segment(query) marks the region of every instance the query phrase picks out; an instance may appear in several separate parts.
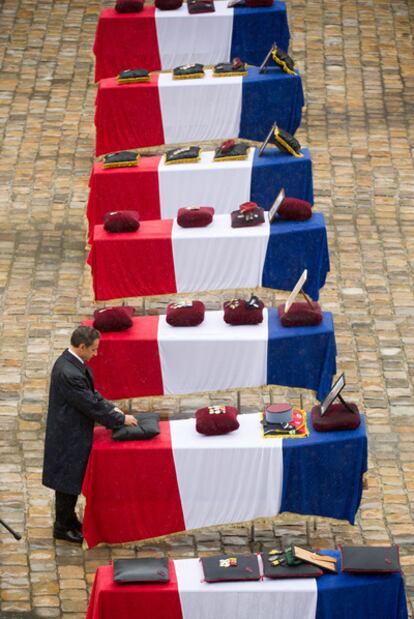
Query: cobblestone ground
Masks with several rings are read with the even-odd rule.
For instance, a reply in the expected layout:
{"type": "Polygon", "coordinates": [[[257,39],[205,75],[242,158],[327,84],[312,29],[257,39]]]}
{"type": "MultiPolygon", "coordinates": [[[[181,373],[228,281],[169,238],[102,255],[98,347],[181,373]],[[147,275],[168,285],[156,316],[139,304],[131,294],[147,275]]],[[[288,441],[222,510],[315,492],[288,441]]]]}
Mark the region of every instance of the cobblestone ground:
{"type": "MultiPolygon", "coordinates": [[[[414,171],[412,147],[414,130],[414,65],[413,40],[414,6],[412,0],[288,0],[294,54],[303,73],[307,104],[298,138],[311,148],[314,162],[316,207],[327,215],[332,270],[321,298],[325,308],[335,313],[339,369],[347,371],[348,393],[367,412],[370,450],[369,482],[355,528],[343,523],[289,516],[237,528],[210,529],[196,535],[182,535],[145,546],[87,551],[52,540],[51,493],[40,485],[44,424],[48,378],[52,362],[64,347],[74,325],[90,314],[93,307],[89,272],[85,265],[85,203],[94,142],[93,114],[95,90],[91,49],[101,3],[96,0],[0,0],[0,122],[3,142],[0,160],[0,298],[2,318],[0,344],[0,515],[24,535],[22,542],[14,542],[3,530],[0,534],[1,617],[84,617],[89,591],[96,568],[114,557],[166,553],[172,557],[189,557],[207,552],[252,550],[292,540],[330,547],[342,542],[401,543],[409,602],[414,603],[414,452],[412,448],[414,348],[414,171]]],[[[174,413],[189,413],[209,397],[145,400],[140,407],[174,413]]],[[[242,410],[254,409],[270,398],[269,390],[241,393],[242,410]]],[[[298,400],[300,393],[274,388],[274,396],[298,400]]],[[[209,307],[217,308],[222,296],[206,296],[209,307]]],[[[160,309],[165,301],[151,299],[146,309],[160,309]]],[[[304,393],[305,404],[312,404],[311,394],[304,393]]],[[[234,403],[236,393],[224,396],[234,403]]]]}

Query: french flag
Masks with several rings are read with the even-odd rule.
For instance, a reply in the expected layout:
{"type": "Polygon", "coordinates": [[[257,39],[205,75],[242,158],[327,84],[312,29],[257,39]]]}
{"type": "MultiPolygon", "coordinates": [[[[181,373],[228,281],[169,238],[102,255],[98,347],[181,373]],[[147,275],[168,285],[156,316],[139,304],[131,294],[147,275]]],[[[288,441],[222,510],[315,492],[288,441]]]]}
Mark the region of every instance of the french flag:
{"type": "Polygon", "coordinates": [[[92,270],[95,299],[99,300],[216,290],[264,287],[291,291],[305,268],[310,274],[304,290],[316,301],[319,297],[319,289],[323,287],[329,268],[329,255],[326,230],[323,214],[313,213],[312,218],[304,222],[280,222],[269,224],[267,211],[264,224],[249,228],[231,228],[231,215],[215,215],[211,224],[205,227],[188,229],[179,226],[176,219],[143,221],[138,231],[131,233],[112,233],[105,231],[104,226],[95,226],[92,245],[88,260],[92,270]]]}
{"type": "Polygon", "coordinates": [[[164,156],[141,157],[136,167],[105,169],[100,161],[95,163],[90,176],[87,215],[89,226],[89,239],[91,243],[94,225],[102,224],[106,213],[116,210],[137,210],[141,220],[174,219],[179,208],[200,205],[213,206],[217,215],[231,212],[247,201],[253,201],[266,210],[270,208],[280,189],[284,188],[286,196],[305,200],[313,204],[313,187],[311,154],[307,148],[302,149],[302,157],[298,159],[269,146],[259,158],[257,149],[251,146],[247,159],[239,161],[214,161],[214,151],[202,151],[198,163],[166,165],[164,156]]]}
{"type": "Polygon", "coordinates": [[[249,8],[227,8],[227,0],[216,0],[214,13],[194,15],[189,15],[186,2],[179,9],[171,11],[163,11],[146,4],[142,12],[133,14],[119,14],[112,8],[104,9],[100,15],[93,50],[96,57],[95,80],[116,76],[120,71],[132,68],[144,68],[151,71],[172,69],[177,66],[194,62],[210,65],[229,61],[238,56],[248,64],[260,66],[270,48],[275,41],[283,50],[287,51],[290,37],[285,3],[277,0],[271,7],[249,8]]]}
{"type": "Polygon", "coordinates": [[[204,78],[182,79],[173,79],[173,73],[151,73],[149,82],[119,85],[115,77],[100,80],[96,99],[95,123],[96,127],[96,155],[132,148],[139,148],[162,145],[225,139],[238,137],[258,141],[264,140],[273,122],[293,135],[300,124],[304,97],[300,74],[288,75],[277,66],[269,68],[266,74],[260,74],[257,67],[249,67],[247,76],[214,77],[211,69],[206,69],[204,78]]]}

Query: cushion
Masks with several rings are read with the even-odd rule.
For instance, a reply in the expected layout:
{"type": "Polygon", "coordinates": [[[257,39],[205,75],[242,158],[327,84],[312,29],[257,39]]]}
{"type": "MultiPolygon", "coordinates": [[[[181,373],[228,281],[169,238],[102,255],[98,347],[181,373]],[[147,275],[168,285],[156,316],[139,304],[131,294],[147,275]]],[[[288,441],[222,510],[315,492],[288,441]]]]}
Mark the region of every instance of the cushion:
{"type": "Polygon", "coordinates": [[[114,233],[133,232],[137,231],[140,225],[139,220],[139,215],[137,211],[115,211],[104,214],[104,229],[108,232],[114,233]]]}
{"type": "Polygon", "coordinates": [[[200,160],[200,156],[201,148],[197,146],[193,146],[191,147],[187,147],[177,148],[166,151],[165,156],[165,163],[166,165],[186,163],[194,163],[200,160]]]}
{"type": "Polygon", "coordinates": [[[131,426],[123,425],[112,430],[112,440],[118,441],[149,440],[160,434],[160,428],[159,423],[160,417],[158,413],[137,413],[133,415],[137,421],[137,426],[131,426]]]}
{"type": "Polygon", "coordinates": [[[323,571],[318,567],[304,563],[300,561],[293,565],[288,565],[284,551],[272,551],[276,554],[263,553],[261,554],[263,565],[263,570],[265,577],[274,579],[293,578],[313,578],[323,575],[323,571]]]}
{"type": "Polygon", "coordinates": [[[301,146],[298,140],[286,131],[280,128],[276,127],[269,141],[274,144],[282,151],[292,155],[296,157],[303,157],[302,153],[300,152],[301,146]]]}
{"type": "MultiPolygon", "coordinates": [[[[201,561],[206,583],[213,582],[260,580],[260,571],[257,554],[249,555],[224,555],[209,557],[202,557],[201,561]]],[[[240,614],[236,612],[232,615],[235,619],[240,614]]]]}
{"type": "Polygon", "coordinates": [[[132,151],[121,151],[114,153],[110,153],[104,156],[103,161],[103,165],[104,169],[107,169],[121,167],[130,167],[138,165],[138,162],[140,158],[140,155],[132,151]]]}
{"type": "Polygon", "coordinates": [[[220,63],[215,65],[213,71],[213,76],[220,77],[230,76],[235,75],[248,75],[247,65],[243,62],[237,57],[230,63],[220,63]]]}
{"type": "Polygon", "coordinates": [[[399,556],[399,546],[342,546],[340,547],[341,555],[342,572],[361,573],[388,573],[401,571],[399,556]]]}
{"type": "Polygon", "coordinates": [[[250,227],[262,224],[265,220],[264,209],[260,207],[254,202],[247,202],[240,205],[239,210],[233,211],[231,214],[231,225],[233,228],[250,227]]]}
{"type": "Polygon", "coordinates": [[[239,423],[237,419],[238,411],[235,407],[227,406],[212,406],[202,408],[196,411],[195,417],[196,419],[196,431],[207,436],[226,434],[236,430],[239,428],[239,423]]]}
{"type": "Polygon", "coordinates": [[[284,304],[278,307],[278,313],[281,323],[284,327],[307,326],[317,326],[322,322],[323,316],[321,308],[319,304],[313,301],[313,309],[305,302],[294,302],[287,313],[285,313],[284,304]]]}
{"type": "Polygon", "coordinates": [[[254,8],[259,7],[269,7],[273,5],[273,0],[245,0],[245,6],[254,8]]]}
{"type": "Polygon", "coordinates": [[[168,304],[166,312],[166,321],[169,325],[177,327],[193,327],[202,323],[205,315],[205,306],[201,301],[195,300],[188,304],[179,302],[168,304]]]}
{"type": "Polygon", "coordinates": [[[144,0],[116,0],[115,10],[119,13],[130,13],[139,12],[143,10],[144,6],[144,0]]]}
{"type": "Polygon", "coordinates": [[[214,214],[214,208],[210,207],[187,207],[183,208],[180,208],[177,215],[177,224],[184,228],[204,227],[208,225],[212,222],[214,214]]]}
{"type": "Polygon", "coordinates": [[[223,308],[224,310],[224,321],[228,324],[236,326],[243,325],[251,325],[260,324],[263,320],[263,313],[264,303],[253,294],[252,297],[247,301],[240,299],[234,299],[224,302],[223,308]]]}
{"type": "Polygon", "coordinates": [[[279,48],[275,46],[272,51],[272,57],[276,64],[278,64],[282,69],[285,72],[292,75],[295,75],[295,63],[293,59],[289,55],[279,48]]]}
{"type": "Polygon", "coordinates": [[[277,212],[278,216],[283,220],[302,221],[308,220],[312,215],[312,207],[310,203],[304,200],[296,198],[289,198],[285,197],[277,212]]]}
{"type": "Polygon", "coordinates": [[[195,14],[208,13],[215,12],[214,1],[212,0],[187,0],[187,6],[189,14],[195,14]]]}
{"type": "Polygon", "coordinates": [[[170,580],[169,565],[168,559],[164,558],[157,559],[155,558],[133,558],[129,559],[115,559],[113,562],[113,578],[115,582],[120,583],[143,582],[167,582],[170,580]]]}
{"type": "Polygon", "coordinates": [[[247,159],[249,152],[250,147],[248,145],[241,143],[236,143],[234,139],[224,141],[215,151],[214,161],[242,160],[247,159]]]}
{"type": "Polygon", "coordinates": [[[204,77],[204,66],[199,63],[195,63],[189,64],[179,66],[173,69],[173,79],[187,79],[200,78],[204,77]]]}
{"type": "Polygon", "coordinates": [[[177,9],[181,7],[183,3],[183,0],[155,0],[155,7],[161,10],[173,10],[177,9]]]}
{"type": "Polygon", "coordinates": [[[110,307],[94,310],[94,318],[93,327],[97,329],[101,332],[123,331],[133,326],[132,317],[134,313],[134,308],[129,306],[119,306],[117,307],[110,307]]]}
{"type": "Polygon", "coordinates": [[[352,430],[358,428],[361,422],[358,407],[353,403],[348,403],[349,409],[342,402],[338,402],[330,405],[323,416],[321,416],[321,409],[320,405],[315,405],[311,411],[312,424],[315,430],[319,432],[323,432],[347,430],[352,430]]]}
{"type": "Polygon", "coordinates": [[[134,83],[149,82],[150,80],[150,76],[149,72],[145,69],[129,69],[120,72],[117,76],[117,83],[120,84],[134,83]]]}

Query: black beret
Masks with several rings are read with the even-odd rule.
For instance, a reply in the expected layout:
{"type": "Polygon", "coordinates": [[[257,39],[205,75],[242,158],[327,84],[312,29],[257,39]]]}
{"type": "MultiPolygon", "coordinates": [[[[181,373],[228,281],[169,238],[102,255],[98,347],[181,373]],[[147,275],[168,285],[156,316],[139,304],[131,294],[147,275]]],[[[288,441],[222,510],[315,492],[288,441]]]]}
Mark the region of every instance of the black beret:
{"type": "Polygon", "coordinates": [[[104,156],[103,161],[103,166],[105,169],[119,167],[129,167],[136,166],[140,158],[140,155],[134,152],[130,151],[120,151],[115,153],[110,153],[104,156]]]}

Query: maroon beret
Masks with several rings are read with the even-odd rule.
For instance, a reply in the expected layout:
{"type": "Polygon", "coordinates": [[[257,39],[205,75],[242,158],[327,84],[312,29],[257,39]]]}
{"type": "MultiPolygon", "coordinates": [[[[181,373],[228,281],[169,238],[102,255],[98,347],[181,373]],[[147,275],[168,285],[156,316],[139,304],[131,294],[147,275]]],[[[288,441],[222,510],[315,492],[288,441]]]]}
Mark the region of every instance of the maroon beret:
{"type": "Polygon", "coordinates": [[[134,232],[138,230],[140,225],[139,220],[139,215],[137,211],[117,211],[104,214],[104,229],[109,232],[115,233],[130,232],[134,232]]]}
{"type": "Polygon", "coordinates": [[[118,331],[123,331],[133,326],[132,317],[134,313],[134,308],[129,306],[120,306],[118,307],[108,307],[100,309],[94,311],[94,318],[93,327],[103,332],[118,331]]]}
{"type": "Polygon", "coordinates": [[[321,416],[321,409],[320,405],[314,406],[311,411],[312,424],[315,430],[319,432],[337,431],[344,430],[352,430],[358,428],[360,424],[360,416],[358,408],[355,403],[346,403],[352,411],[351,411],[341,402],[331,404],[323,416],[321,416]]]}
{"type": "Polygon", "coordinates": [[[117,0],[115,7],[115,10],[119,13],[133,13],[142,11],[144,7],[144,0],[117,0]]]}
{"type": "Polygon", "coordinates": [[[208,225],[212,222],[214,214],[214,208],[210,207],[187,207],[185,208],[179,208],[177,216],[177,223],[182,227],[187,228],[200,227],[204,227],[208,225]]]}
{"type": "Polygon", "coordinates": [[[240,205],[239,210],[233,211],[231,214],[231,225],[233,228],[250,227],[262,224],[265,220],[264,215],[264,209],[260,207],[254,202],[247,202],[240,205]]]}
{"type": "Polygon", "coordinates": [[[203,322],[205,313],[205,305],[200,301],[195,300],[191,304],[187,304],[178,302],[176,303],[170,303],[167,307],[166,318],[166,322],[172,326],[179,327],[190,327],[197,326],[203,322]]]}
{"type": "Polygon", "coordinates": [[[207,435],[219,435],[228,433],[238,429],[239,427],[239,423],[237,419],[238,411],[235,407],[225,406],[213,406],[202,408],[196,411],[196,428],[197,432],[207,435]]]}
{"type": "Polygon", "coordinates": [[[310,203],[301,199],[295,198],[291,198],[285,197],[277,212],[280,218],[285,220],[289,220],[304,221],[309,219],[312,215],[312,207],[310,203]]]}
{"type": "Polygon", "coordinates": [[[161,10],[173,10],[177,9],[181,7],[183,3],[183,0],[155,0],[155,7],[161,10]]]}
{"type": "Polygon", "coordinates": [[[294,302],[287,313],[285,313],[284,305],[279,305],[278,309],[278,313],[281,323],[284,327],[307,326],[318,326],[322,321],[323,317],[322,310],[319,304],[313,301],[313,309],[311,309],[308,303],[302,302],[294,302]]]}
{"type": "Polygon", "coordinates": [[[263,313],[264,303],[254,295],[248,301],[241,299],[234,299],[224,302],[223,308],[224,310],[224,321],[228,324],[237,326],[242,325],[251,325],[260,324],[263,320],[263,313]]]}
{"type": "Polygon", "coordinates": [[[245,0],[245,6],[253,8],[258,7],[269,7],[273,5],[273,0],[245,0]]]}

